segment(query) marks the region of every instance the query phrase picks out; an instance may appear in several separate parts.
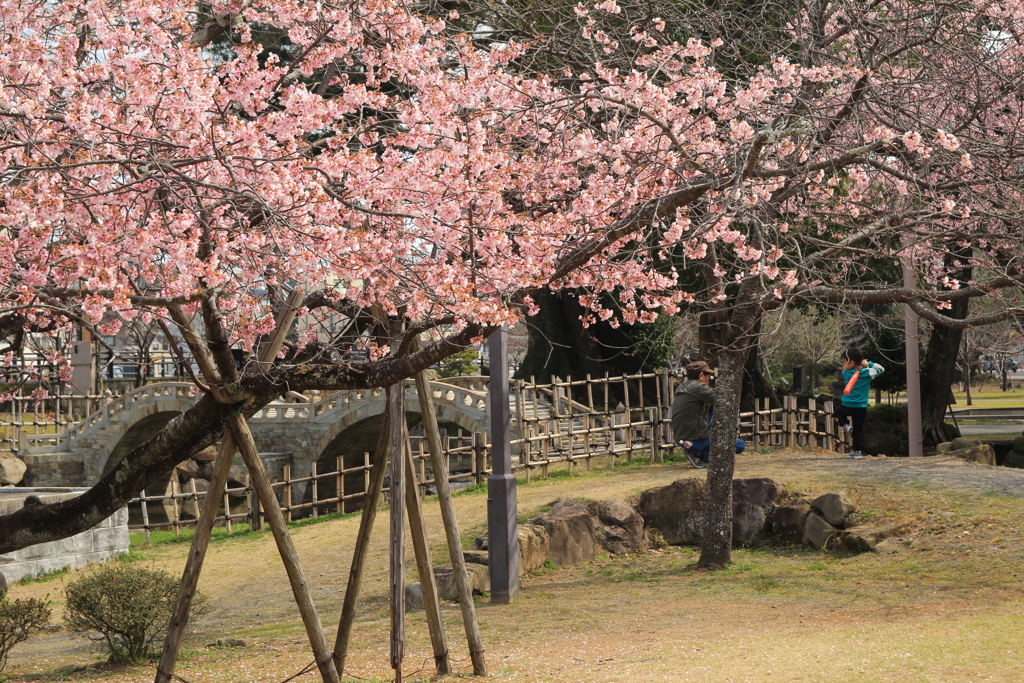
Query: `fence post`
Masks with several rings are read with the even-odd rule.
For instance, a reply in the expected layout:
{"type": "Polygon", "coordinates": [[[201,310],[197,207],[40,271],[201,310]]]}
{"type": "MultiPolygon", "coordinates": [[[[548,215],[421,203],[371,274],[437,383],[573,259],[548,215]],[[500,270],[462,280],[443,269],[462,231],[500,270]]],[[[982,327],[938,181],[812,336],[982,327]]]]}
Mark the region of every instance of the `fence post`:
{"type": "Polygon", "coordinates": [[[144,530],[147,542],[151,542],[148,512],[147,507],[147,502],[145,488],[140,493],[141,508],[143,520],[144,530]]]}
{"type": "Polygon", "coordinates": [[[336,512],[344,512],[344,503],[343,499],[345,487],[344,484],[344,460],[342,456],[336,456],[336,495],[337,499],[336,508],[336,512]]]}
{"type": "Polygon", "coordinates": [[[486,468],[485,457],[486,459],[485,448],[485,438],[483,432],[473,432],[474,471],[476,483],[483,483],[486,479],[484,472],[486,468]]]}
{"type": "Polygon", "coordinates": [[[825,439],[823,447],[827,450],[831,451],[835,451],[835,425],[833,421],[833,402],[830,400],[826,400],[823,406],[823,410],[825,421],[825,439]]]}
{"type": "Polygon", "coordinates": [[[364,452],[364,497],[368,491],[369,493],[371,482],[371,471],[372,467],[369,452],[364,452]]]}
{"type": "Polygon", "coordinates": [[[786,396],[786,411],[784,414],[785,419],[786,445],[789,448],[793,448],[798,444],[797,437],[797,398],[794,396],[786,396]]]}
{"type": "MultiPolygon", "coordinates": [[[[189,484],[189,490],[190,496],[193,502],[194,518],[195,516],[195,523],[198,524],[198,519],[201,511],[197,489],[195,485],[195,478],[193,478],[188,480],[189,484]]],[[[216,517],[214,513],[213,522],[215,525],[216,517]]]]}
{"type": "Polygon", "coordinates": [[[232,534],[232,527],[228,489],[228,484],[225,480],[223,491],[223,503],[224,509],[226,530],[228,534],[232,534]]]}
{"type": "Polygon", "coordinates": [[[311,465],[312,504],[312,515],[313,519],[318,519],[318,481],[316,460],[311,465]]]}
{"type": "Polygon", "coordinates": [[[284,497],[285,517],[288,522],[292,521],[292,512],[291,508],[292,504],[291,465],[286,465],[283,467],[284,489],[284,497]]]}
{"type": "Polygon", "coordinates": [[[254,531],[263,531],[264,527],[261,504],[256,488],[250,482],[249,491],[250,513],[250,529],[254,531]]]}
{"type": "Polygon", "coordinates": [[[171,480],[172,510],[173,517],[172,522],[175,538],[179,538],[179,501],[177,497],[178,491],[177,473],[172,472],[171,480]]]}
{"type": "Polygon", "coordinates": [[[651,441],[651,459],[652,464],[661,463],[659,446],[658,431],[659,427],[656,408],[652,408],[647,411],[648,415],[648,421],[650,425],[651,441]]]}
{"type": "Polygon", "coordinates": [[[625,440],[626,456],[627,462],[631,462],[633,453],[632,417],[629,390],[628,379],[623,375],[624,401],[624,405],[626,421],[625,434],[625,440]]]}

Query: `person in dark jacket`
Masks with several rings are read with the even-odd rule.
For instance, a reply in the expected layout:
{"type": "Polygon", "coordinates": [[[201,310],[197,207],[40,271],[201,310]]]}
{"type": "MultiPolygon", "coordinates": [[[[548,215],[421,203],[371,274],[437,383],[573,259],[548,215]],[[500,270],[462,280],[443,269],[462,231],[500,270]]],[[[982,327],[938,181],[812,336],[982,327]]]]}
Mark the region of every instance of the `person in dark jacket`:
{"type": "MultiPolygon", "coordinates": [[[[682,447],[687,458],[694,467],[703,468],[707,466],[710,456],[711,426],[713,418],[714,400],[714,391],[709,385],[714,376],[713,371],[704,360],[688,364],[685,368],[687,380],[678,386],[673,399],[671,419],[674,440],[682,447]]],[[[741,453],[745,448],[745,442],[741,439],[737,439],[736,453],[741,453]]]]}

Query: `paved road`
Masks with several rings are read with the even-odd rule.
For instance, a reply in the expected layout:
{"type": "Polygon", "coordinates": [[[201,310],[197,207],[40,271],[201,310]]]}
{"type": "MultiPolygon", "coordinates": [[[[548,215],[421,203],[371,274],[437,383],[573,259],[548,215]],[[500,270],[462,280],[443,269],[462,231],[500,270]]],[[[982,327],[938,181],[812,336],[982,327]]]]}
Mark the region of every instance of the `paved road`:
{"type": "Polygon", "coordinates": [[[959,424],[961,434],[965,436],[974,435],[1002,434],[1013,435],[1024,433],[1024,424],[1017,422],[1013,423],[995,424],[959,424]]]}

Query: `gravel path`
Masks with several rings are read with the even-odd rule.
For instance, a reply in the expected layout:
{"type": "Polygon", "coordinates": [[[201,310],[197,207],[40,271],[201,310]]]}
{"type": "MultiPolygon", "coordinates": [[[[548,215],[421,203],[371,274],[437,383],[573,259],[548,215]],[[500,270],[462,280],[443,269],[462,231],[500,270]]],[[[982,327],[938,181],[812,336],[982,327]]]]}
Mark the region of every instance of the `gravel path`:
{"type": "Polygon", "coordinates": [[[773,463],[799,466],[801,470],[808,472],[833,473],[856,480],[875,483],[924,484],[936,484],[953,488],[1002,495],[1024,499],[1024,469],[980,465],[954,456],[939,455],[912,459],[904,457],[866,457],[859,461],[839,456],[820,453],[790,453],[769,456],[773,463]]]}

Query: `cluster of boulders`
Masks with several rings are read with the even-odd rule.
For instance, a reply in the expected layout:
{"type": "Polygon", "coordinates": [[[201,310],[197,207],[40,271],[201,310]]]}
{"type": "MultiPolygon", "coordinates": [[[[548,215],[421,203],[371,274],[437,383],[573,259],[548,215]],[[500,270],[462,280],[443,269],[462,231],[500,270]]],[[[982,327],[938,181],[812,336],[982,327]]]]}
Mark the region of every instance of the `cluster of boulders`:
{"type": "MultiPolygon", "coordinates": [[[[767,478],[733,480],[733,543],[738,546],[769,541],[800,545],[804,544],[819,548],[871,551],[882,541],[898,532],[904,525],[900,522],[871,525],[859,525],[855,505],[844,492],[832,492],[813,498],[791,494],[779,483],[767,478]]],[[[673,545],[692,545],[700,543],[704,520],[704,481],[690,478],[677,480],[668,485],[647,490],[641,496],[638,508],[647,526],[658,529],[667,543],[673,545]]]]}
{"type": "Polygon", "coordinates": [[[21,483],[24,478],[27,468],[25,462],[11,453],[0,453],[0,486],[15,486],[21,483]]]}
{"type": "Polygon", "coordinates": [[[957,437],[950,442],[938,443],[935,449],[937,453],[956,456],[972,462],[993,466],[997,465],[995,452],[991,445],[961,437],[957,437]]]}
{"type": "MultiPolygon", "coordinates": [[[[536,570],[549,561],[560,567],[575,566],[596,558],[600,549],[616,555],[643,552],[649,545],[651,529],[656,529],[668,545],[695,545],[700,543],[704,521],[705,485],[703,479],[686,478],[642,492],[636,507],[622,500],[590,501],[560,498],[551,504],[550,509],[518,528],[520,574],[536,570]]],[[[905,524],[899,521],[876,524],[860,524],[855,503],[844,492],[832,492],[812,498],[789,493],[784,486],[768,478],[733,480],[733,541],[736,546],[770,541],[859,552],[873,550],[884,540],[898,533],[905,524]]],[[[489,592],[487,535],[482,535],[463,553],[474,593],[489,592]]],[[[453,571],[449,565],[434,568],[440,598],[454,600],[457,596],[453,571]]],[[[405,589],[409,606],[423,606],[419,584],[412,584],[405,589]]]]}
{"type": "Polygon", "coordinates": [[[1008,467],[1020,468],[1024,468],[1024,433],[1014,439],[1011,450],[1006,456],[1004,460],[1004,465],[1008,467]]]}
{"type": "MultiPolygon", "coordinates": [[[[173,475],[178,479],[178,490],[182,493],[190,493],[194,490],[198,493],[206,493],[209,488],[209,482],[213,475],[213,466],[216,454],[212,447],[198,453],[176,466],[173,475]]],[[[227,482],[228,489],[248,488],[250,482],[248,470],[242,465],[231,465],[227,482]]],[[[232,514],[242,514],[249,510],[249,500],[247,492],[235,492],[228,495],[232,514]]],[[[199,518],[200,507],[195,500],[185,499],[181,508],[182,518],[199,518]]]]}

